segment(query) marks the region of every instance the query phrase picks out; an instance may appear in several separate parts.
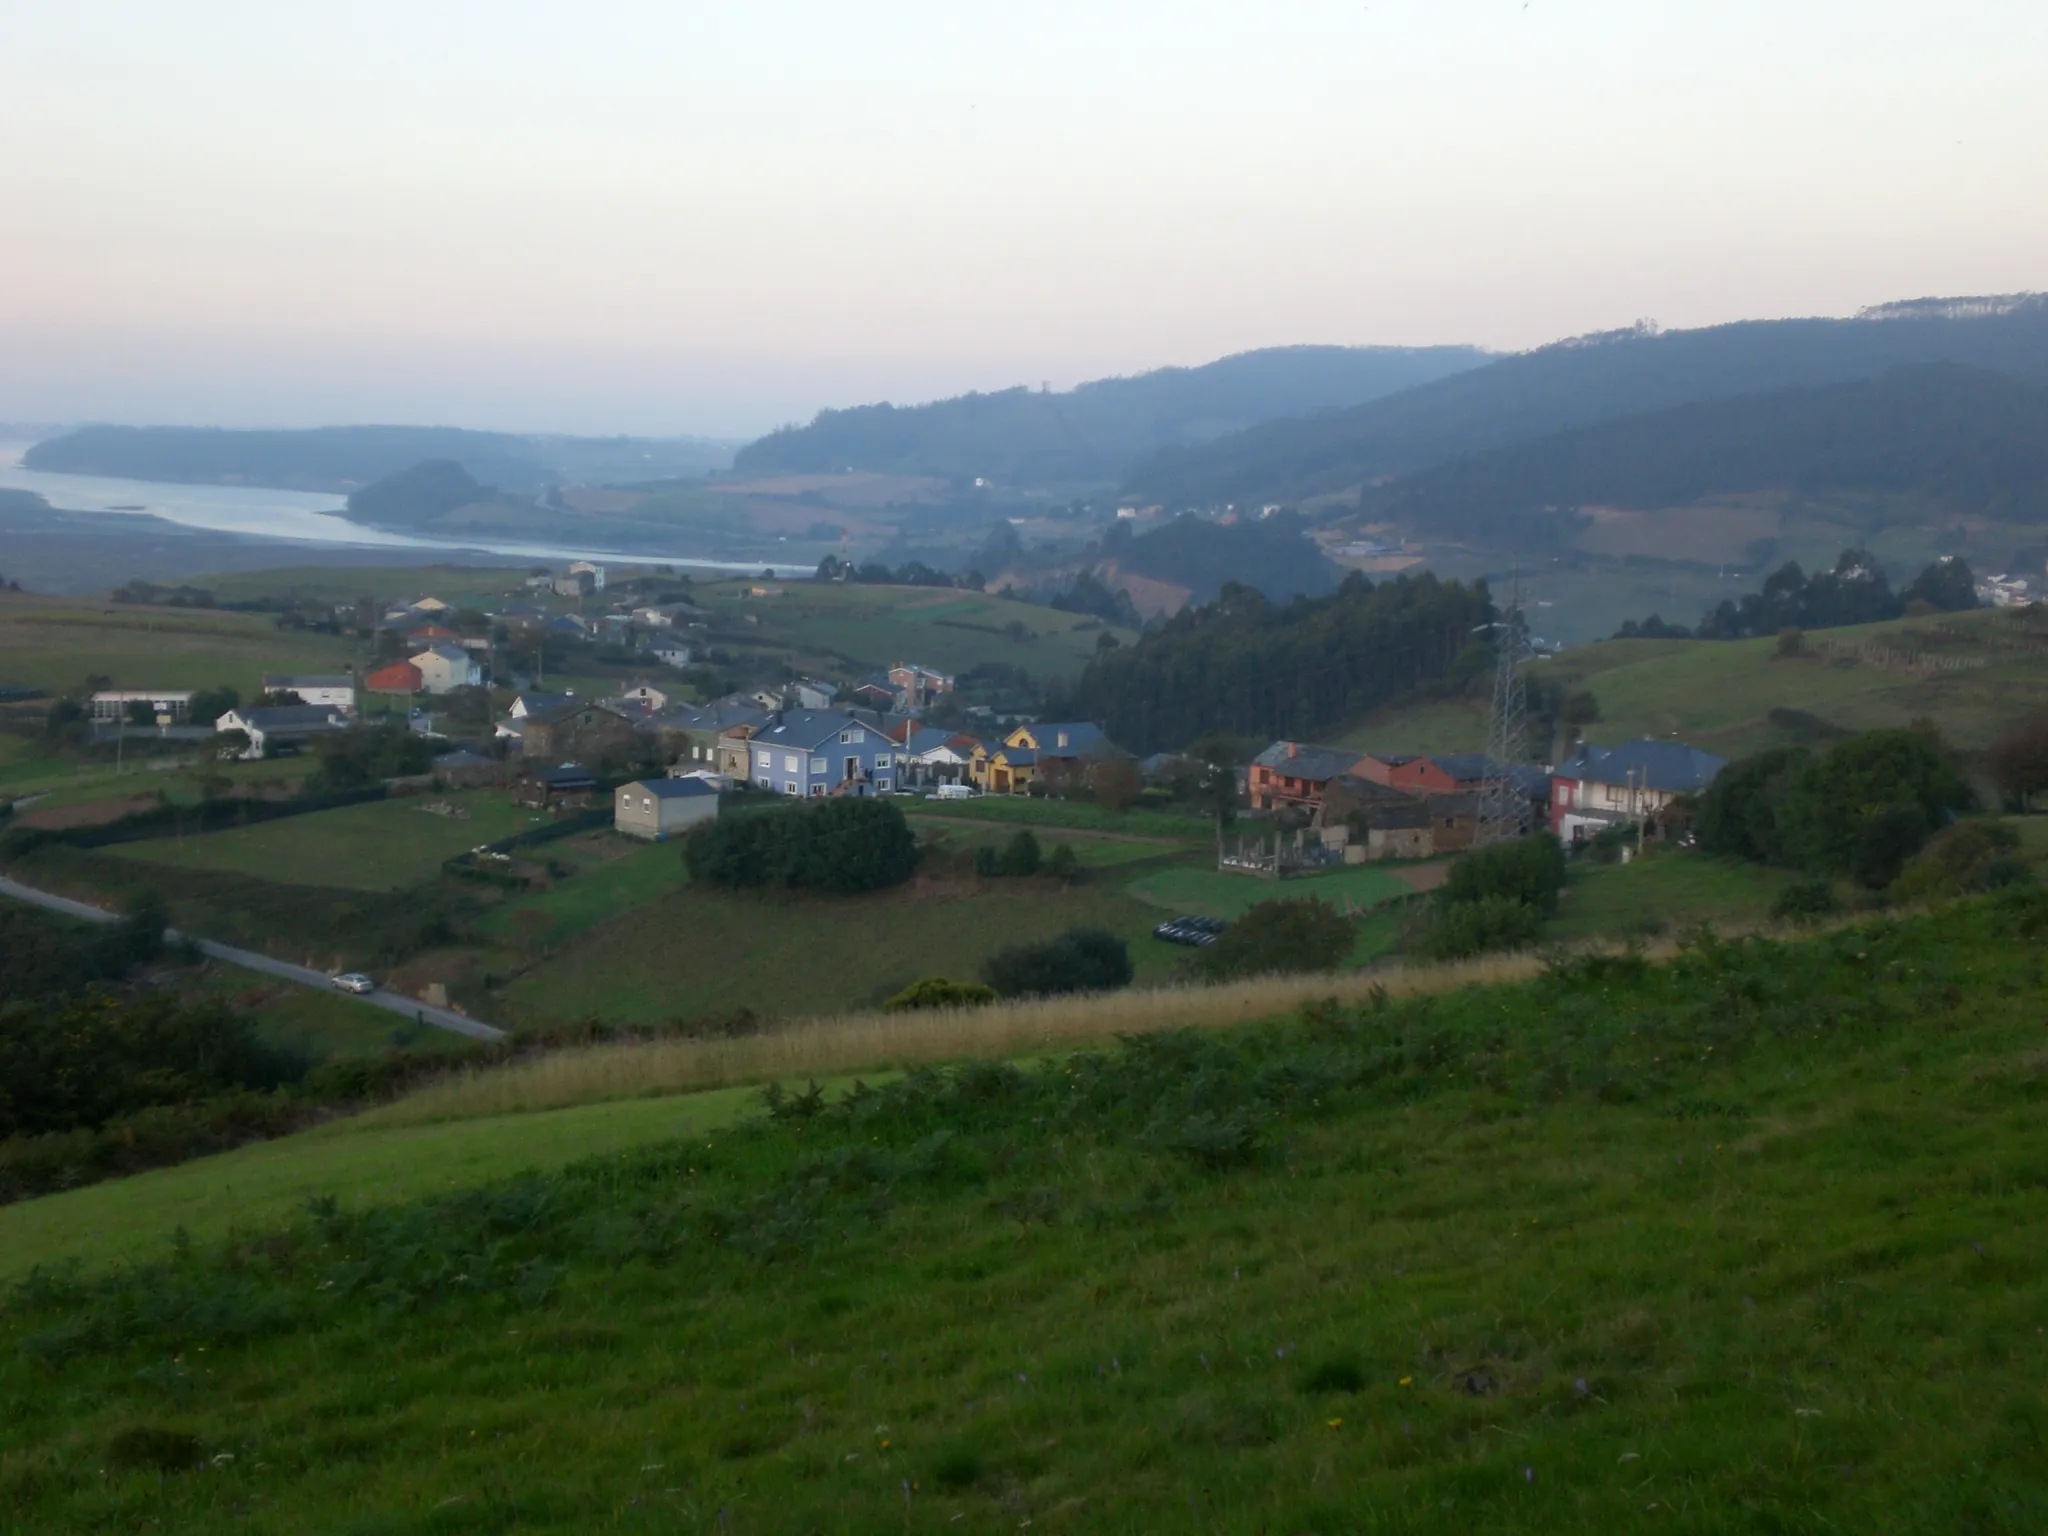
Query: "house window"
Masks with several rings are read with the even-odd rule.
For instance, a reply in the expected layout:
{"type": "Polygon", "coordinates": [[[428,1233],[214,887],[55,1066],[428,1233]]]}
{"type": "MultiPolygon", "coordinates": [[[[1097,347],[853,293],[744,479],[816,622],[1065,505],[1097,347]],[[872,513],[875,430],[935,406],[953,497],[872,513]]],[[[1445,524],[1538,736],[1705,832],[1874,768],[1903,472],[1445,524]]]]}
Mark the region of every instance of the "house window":
{"type": "Polygon", "coordinates": [[[767,789],[773,789],[773,781],[771,776],[764,774],[757,778],[757,783],[760,788],[767,789]]]}
{"type": "Polygon", "coordinates": [[[827,760],[823,757],[812,757],[809,761],[809,771],[813,774],[825,774],[828,770],[827,760]]]}
{"type": "Polygon", "coordinates": [[[864,734],[861,730],[853,729],[841,733],[839,740],[843,744],[856,744],[864,741],[864,734]]]}
{"type": "Polygon", "coordinates": [[[792,773],[801,772],[801,759],[793,754],[786,754],[784,760],[785,771],[792,773]]]}
{"type": "Polygon", "coordinates": [[[796,796],[800,793],[798,785],[793,782],[786,782],[783,787],[783,793],[790,796],[796,796]]]}
{"type": "Polygon", "coordinates": [[[821,783],[815,783],[810,786],[809,791],[811,797],[818,798],[822,798],[824,794],[824,785],[821,783]]]}
{"type": "Polygon", "coordinates": [[[888,777],[887,776],[877,777],[874,781],[875,788],[878,793],[888,791],[890,787],[890,781],[888,777]]]}
{"type": "Polygon", "coordinates": [[[762,749],[755,754],[758,766],[765,769],[772,768],[772,753],[762,749]]]}

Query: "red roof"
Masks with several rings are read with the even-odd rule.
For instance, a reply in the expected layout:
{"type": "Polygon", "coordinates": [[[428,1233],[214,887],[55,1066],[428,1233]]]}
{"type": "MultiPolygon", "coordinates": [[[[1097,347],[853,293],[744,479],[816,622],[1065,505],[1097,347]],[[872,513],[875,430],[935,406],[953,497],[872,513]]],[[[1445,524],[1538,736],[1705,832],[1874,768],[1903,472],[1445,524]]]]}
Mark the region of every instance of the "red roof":
{"type": "Polygon", "coordinates": [[[365,679],[365,686],[370,691],[392,693],[411,693],[420,691],[423,684],[423,676],[419,668],[409,662],[400,662],[371,671],[365,679]]]}

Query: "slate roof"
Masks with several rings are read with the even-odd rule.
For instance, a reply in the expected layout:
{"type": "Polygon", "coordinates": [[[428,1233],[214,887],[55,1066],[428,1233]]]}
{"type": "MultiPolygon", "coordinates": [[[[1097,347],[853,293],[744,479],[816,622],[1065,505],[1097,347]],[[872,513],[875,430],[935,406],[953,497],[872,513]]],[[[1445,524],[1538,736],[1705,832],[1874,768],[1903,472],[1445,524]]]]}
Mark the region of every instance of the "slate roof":
{"type": "Polygon", "coordinates": [[[287,675],[267,674],[262,677],[262,686],[266,692],[295,690],[301,687],[330,688],[352,688],[356,679],[346,674],[326,675],[287,675]]]}
{"type": "Polygon", "coordinates": [[[1037,722],[1027,728],[1038,743],[1038,752],[1048,757],[1076,757],[1112,753],[1116,750],[1099,726],[1093,722],[1080,721],[1076,722],[1037,722]],[[1064,746],[1059,743],[1062,732],[1068,737],[1064,746]]]}
{"type": "Polygon", "coordinates": [[[842,712],[828,711],[791,710],[782,712],[779,722],[772,717],[756,730],[752,738],[753,742],[810,751],[835,741],[841,732],[855,727],[881,735],[879,728],[842,712]]]}
{"type": "Polygon", "coordinates": [[[322,727],[337,719],[337,710],[332,706],[297,705],[293,706],[275,706],[234,711],[235,715],[251,730],[273,732],[322,727]]]}
{"type": "Polygon", "coordinates": [[[701,779],[684,777],[637,781],[628,787],[638,790],[657,799],[686,799],[718,795],[717,788],[701,779]]]}
{"type": "Polygon", "coordinates": [[[1677,794],[1705,789],[1727,763],[1725,759],[1678,742],[1640,738],[1614,748],[1602,748],[1587,742],[1555,770],[1556,777],[1620,785],[1629,784],[1632,769],[1636,785],[1677,794]]]}
{"type": "Polygon", "coordinates": [[[1284,776],[1325,783],[1351,770],[1364,754],[1351,749],[1282,741],[1275,741],[1255,757],[1254,764],[1284,776]]]}

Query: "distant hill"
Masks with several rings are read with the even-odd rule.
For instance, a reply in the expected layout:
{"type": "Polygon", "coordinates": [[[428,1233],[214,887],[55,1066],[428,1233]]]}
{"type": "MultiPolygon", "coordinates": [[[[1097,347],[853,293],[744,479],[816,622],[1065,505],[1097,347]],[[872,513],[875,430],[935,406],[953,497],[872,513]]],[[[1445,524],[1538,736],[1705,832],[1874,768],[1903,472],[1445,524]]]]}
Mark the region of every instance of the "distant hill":
{"type": "Polygon", "coordinates": [[[1226,583],[1234,582],[1256,590],[1275,603],[1284,603],[1298,596],[1322,596],[1336,589],[1344,574],[1306,535],[1303,522],[1296,514],[1280,513],[1266,520],[1225,525],[1185,516],[1135,538],[1125,534],[1128,524],[1119,524],[1101,544],[1101,556],[1113,562],[1118,578],[1137,576],[1186,589],[1194,602],[1214,599],[1226,583]]]}
{"type": "Polygon", "coordinates": [[[2008,375],[1944,364],[1895,369],[1879,378],[1740,396],[1624,418],[1487,452],[1367,489],[1362,506],[1368,516],[1451,538],[1526,542],[1542,523],[1586,506],[1644,509],[1680,506],[1714,494],[1785,491],[1809,495],[1847,493],[1898,496],[1920,505],[1929,516],[1973,516],[2001,522],[2048,522],[2048,388],[2008,375]]]}
{"type": "Polygon", "coordinates": [[[416,529],[429,526],[458,509],[496,500],[498,492],[476,480],[453,460],[425,460],[348,495],[347,514],[353,520],[378,527],[416,529]]]}
{"type": "Polygon", "coordinates": [[[516,491],[536,491],[549,484],[580,484],[704,474],[726,466],[728,446],[704,439],[581,438],[497,433],[438,427],[359,426],[285,430],[239,430],[174,427],[89,426],[37,444],[24,454],[24,466],[36,470],[194,483],[224,483],[342,492],[374,482],[425,460],[452,460],[477,479],[516,491]]]}
{"type": "Polygon", "coordinates": [[[1944,362],[2048,381],[2048,297],[2025,295],[2000,300],[1926,301],[1869,311],[1857,318],[1748,322],[1665,334],[1643,329],[1576,339],[1497,361],[1345,410],[1263,424],[1203,445],[1162,448],[1133,470],[1125,488],[1132,497],[1176,507],[1303,499],[1605,421],[1707,400],[1873,377],[1900,366],[1944,362]]]}
{"type": "Polygon", "coordinates": [[[1482,365],[1491,354],[1465,346],[1410,348],[1297,346],[1246,352],[1195,368],[1168,368],[1131,377],[1095,381],[1064,392],[1035,392],[1023,387],[905,407],[881,404],[821,412],[808,426],[786,428],[741,449],[734,463],[741,472],[820,473],[851,469],[1040,485],[1117,480],[1143,455],[1164,445],[1200,443],[1266,420],[1361,403],[1482,365]]]}

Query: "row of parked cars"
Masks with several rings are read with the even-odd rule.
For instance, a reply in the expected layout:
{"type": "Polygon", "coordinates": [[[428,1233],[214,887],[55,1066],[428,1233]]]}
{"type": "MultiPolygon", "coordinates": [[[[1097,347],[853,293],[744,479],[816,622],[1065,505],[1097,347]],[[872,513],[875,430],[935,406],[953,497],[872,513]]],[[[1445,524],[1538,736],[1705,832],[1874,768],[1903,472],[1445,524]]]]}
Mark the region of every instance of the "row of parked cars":
{"type": "Polygon", "coordinates": [[[1153,931],[1156,938],[1193,947],[1206,947],[1214,943],[1228,926],[1227,921],[1216,918],[1184,915],[1159,924],[1153,931]]]}

